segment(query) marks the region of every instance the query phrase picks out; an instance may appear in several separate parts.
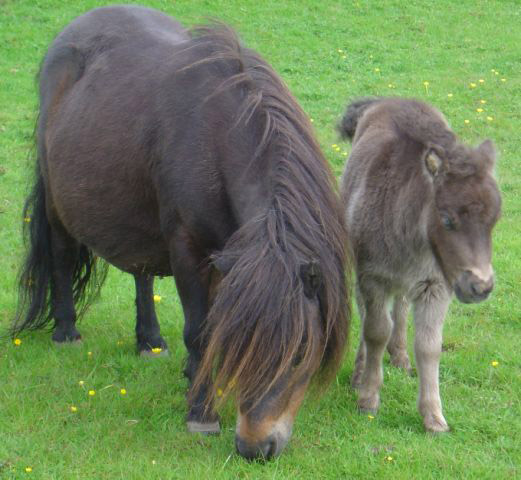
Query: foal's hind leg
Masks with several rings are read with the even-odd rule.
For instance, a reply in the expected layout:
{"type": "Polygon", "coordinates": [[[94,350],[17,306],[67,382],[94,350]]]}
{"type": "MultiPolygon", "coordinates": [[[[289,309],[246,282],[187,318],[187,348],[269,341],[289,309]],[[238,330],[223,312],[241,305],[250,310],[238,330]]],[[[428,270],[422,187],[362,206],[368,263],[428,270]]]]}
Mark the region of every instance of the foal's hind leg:
{"type": "Polygon", "coordinates": [[[182,303],[185,318],[184,333],[184,340],[188,353],[187,365],[184,372],[190,383],[188,401],[187,427],[190,432],[197,433],[214,434],[220,432],[219,418],[212,408],[205,409],[205,401],[212,386],[211,384],[203,384],[193,393],[192,387],[200,366],[206,344],[203,333],[209,306],[210,275],[204,261],[204,255],[198,253],[191,243],[188,235],[183,232],[178,232],[170,242],[171,259],[172,267],[178,292],[182,303]]]}
{"type": "Polygon", "coordinates": [[[450,296],[444,286],[439,284],[434,284],[423,290],[419,296],[415,299],[414,306],[415,336],[415,355],[420,384],[418,400],[418,409],[423,418],[425,429],[433,433],[445,432],[450,430],[443,415],[439,390],[439,365],[442,343],[442,331],[443,323],[450,301],[450,296]]]}
{"type": "Polygon", "coordinates": [[[155,311],[153,297],[153,288],[154,276],[143,274],[141,275],[134,275],[136,290],[136,302],[137,316],[136,331],[138,352],[142,355],[157,355],[152,349],[161,349],[160,354],[164,356],[168,352],[166,343],[160,334],[160,328],[155,311]]]}
{"type": "Polygon", "coordinates": [[[51,249],[52,263],[51,286],[51,310],[55,323],[52,340],[58,344],[66,342],[72,342],[81,340],[81,336],[75,326],[76,320],[76,315],[73,296],[73,273],[78,259],[79,251],[79,247],[78,243],[59,227],[51,227],[51,249]]]}
{"type": "Polygon", "coordinates": [[[391,362],[394,366],[405,369],[407,372],[411,373],[411,366],[407,350],[407,327],[408,305],[407,299],[401,295],[397,295],[395,298],[392,312],[393,326],[392,334],[387,347],[391,357],[391,362]]]}
{"type": "Polygon", "coordinates": [[[356,301],[359,315],[360,319],[360,338],[359,345],[355,361],[355,365],[351,380],[352,387],[357,388],[360,386],[363,372],[365,367],[365,360],[366,352],[363,332],[364,318],[366,313],[365,308],[364,302],[357,284],[356,291],[356,301]]]}
{"type": "Polygon", "coordinates": [[[363,337],[366,351],[365,360],[365,366],[358,391],[358,406],[361,411],[377,412],[379,405],[379,393],[383,380],[382,358],[391,332],[391,321],[388,309],[389,297],[381,287],[369,280],[359,286],[362,299],[365,306],[365,315],[363,325],[363,337]]]}

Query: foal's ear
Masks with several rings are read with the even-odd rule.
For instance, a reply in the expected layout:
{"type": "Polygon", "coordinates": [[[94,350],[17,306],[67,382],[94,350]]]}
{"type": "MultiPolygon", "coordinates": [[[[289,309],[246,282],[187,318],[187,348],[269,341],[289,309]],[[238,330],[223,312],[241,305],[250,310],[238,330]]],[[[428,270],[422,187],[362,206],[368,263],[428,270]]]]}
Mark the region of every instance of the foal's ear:
{"type": "Polygon", "coordinates": [[[443,158],[444,154],[439,147],[428,146],[430,147],[427,150],[424,155],[424,164],[426,169],[428,173],[433,179],[443,172],[445,168],[445,164],[443,158]]]}
{"type": "Polygon", "coordinates": [[[478,152],[482,154],[481,155],[483,160],[482,164],[487,172],[493,172],[495,165],[497,156],[497,152],[495,146],[491,140],[488,139],[483,142],[477,147],[478,152]]]}
{"type": "Polygon", "coordinates": [[[300,275],[303,283],[305,296],[311,299],[315,298],[322,284],[322,274],[318,262],[315,260],[311,260],[310,262],[303,264],[300,268],[300,275]]]}

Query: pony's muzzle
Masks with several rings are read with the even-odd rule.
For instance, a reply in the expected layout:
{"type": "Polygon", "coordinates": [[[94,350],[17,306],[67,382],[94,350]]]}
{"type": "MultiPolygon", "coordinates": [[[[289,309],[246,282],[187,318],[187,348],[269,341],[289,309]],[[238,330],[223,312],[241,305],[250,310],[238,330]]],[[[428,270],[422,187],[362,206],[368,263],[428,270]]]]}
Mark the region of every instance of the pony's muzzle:
{"type": "Polygon", "coordinates": [[[287,444],[289,438],[282,438],[280,435],[274,434],[259,442],[255,443],[248,442],[243,439],[237,434],[235,440],[237,453],[247,460],[269,460],[279,455],[287,444]]]}
{"type": "Polygon", "coordinates": [[[459,300],[464,303],[477,303],[486,299],[494,288],[494,277],[492,273],[489,273],[486,277],[478,274],[470,270],[465,270],[460,276],[455,286],[455,292],[458,299],[459,300]]]}

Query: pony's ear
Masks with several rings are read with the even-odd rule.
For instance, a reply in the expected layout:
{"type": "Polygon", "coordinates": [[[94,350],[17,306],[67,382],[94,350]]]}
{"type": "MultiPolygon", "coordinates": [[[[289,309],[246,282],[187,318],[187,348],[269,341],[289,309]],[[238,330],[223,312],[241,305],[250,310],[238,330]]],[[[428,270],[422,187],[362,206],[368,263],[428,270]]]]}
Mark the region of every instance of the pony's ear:
{"type": "Polygon", "coordinates": [[[424,163],[426,170],[430,177],[435,178],[439,175],[444,172],[446,167],[444,159],[443,161],[444,154],[439,147],[429,146],[424,155],[424,163]]]}
{"type": "Polygon", "coordinates": [[[476,148],[481,155],[483,160],[483,166],[487,172],[493,172],[495,165],[497,156],[497,152],[495,146],[491,140],[488,139],[483,142],[476,148]]]}
{"type": "Polygon", "coordinates": [[[237,256],[233,255],[220,253],[212,256],[211,258],[211,262],[216,269],[224,276],[228,274],[235,264],[238,258],[237,256]]]}
{"type": "Polygon", "coordinates": [[[322,284],[322,274],[318,262],[312,259],[310,262],[303,264],[300,268],[300,275],[303,283],[305,295],[310,299],[315,298],[322,284]]]}

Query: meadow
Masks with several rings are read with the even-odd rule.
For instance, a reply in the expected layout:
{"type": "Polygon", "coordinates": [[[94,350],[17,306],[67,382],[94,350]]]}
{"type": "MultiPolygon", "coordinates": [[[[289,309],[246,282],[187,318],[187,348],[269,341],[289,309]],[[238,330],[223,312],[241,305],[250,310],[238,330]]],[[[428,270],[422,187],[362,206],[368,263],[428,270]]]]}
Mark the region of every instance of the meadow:
{"type": "MultiPolygon", "coordinates": [[[[146,479],[413,478],[521,478],[521,269],[521,80],[519,69],[521,54],[521,4],[516,0],[364,1],[142,0],[146,4],[173,15],[187,26],[218,17],[236,28],[247,45],[258,50],[281,75],[312,120],[321,145],[336,174],[341,174],[350,146],[340,141],[334,128],[348,100],[362,95],[396,95],[420,98],[439,107],[461,139],[473,145],[486,138],[494,139],[500,155],[496,171],[503,197],[503,215],[494,232],[494,260],[496,287],[488,302],[477,305],[452,304],[444,330],[444,349],[440,370],[441,396],[451,433],[435,436],[425,434],[416,406],[417,379],[391,367],[386,359],[381,411],[374,417],[357,414],[356,397],[349,384],[359,331],[355,315],[350,348],[335,381],[319,399],[308,397],[297,418],[292,439],[282,456],[269,463],[248,463],[234,453],[235,410],[229,405],[222,412],[223,433],[216,437],[191,436],[184,427],[186,381],[183,377],[182,309],[171,278],[156,281],[157,313],[171,356],[147,361],[136,356],[134,334],[134,285],[132,277],[111,268],[101,295],[78,326],[84,337],[82,345],[56,348],[45,331],[21,336],[18,342],[0,339],[0,479],[146,479]]],[[[16,274],[23,255],[22,207],[32,179],[32,135],[37,112],[36,75],[40,61],[53,37],[72,19],[89,9],[110,3],[92,0],[1,0],[0,5],[0,328],[7,328],[16,310],[16,274]]]]}

